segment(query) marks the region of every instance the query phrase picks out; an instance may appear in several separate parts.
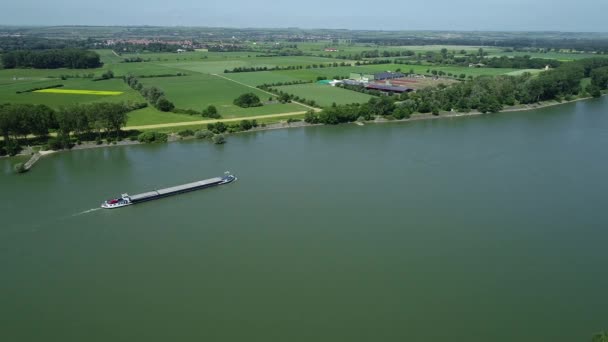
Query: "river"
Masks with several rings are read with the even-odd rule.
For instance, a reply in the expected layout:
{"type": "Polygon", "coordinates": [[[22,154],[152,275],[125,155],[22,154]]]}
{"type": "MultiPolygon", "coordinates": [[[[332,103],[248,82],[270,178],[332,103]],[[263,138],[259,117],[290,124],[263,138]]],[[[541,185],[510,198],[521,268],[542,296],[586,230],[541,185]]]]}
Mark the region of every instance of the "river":
{"type": "Polygon", "coordinates": [[[590,341],[593,334],[608,327],[608,224],[607,195],[608,97],[527,112],[402,123],[324,126],[231,135],[222,147],[199,141],[80,150],[46,156],[27,174],[15,176],[10,168],[14,160],[0,159],[0,341],[286,341],[590,341]],[[115,210],[97,210],[101,201],[124,192],[136,193],[220,175],[228,169],[240,178],[235,183],[115,210]]]}

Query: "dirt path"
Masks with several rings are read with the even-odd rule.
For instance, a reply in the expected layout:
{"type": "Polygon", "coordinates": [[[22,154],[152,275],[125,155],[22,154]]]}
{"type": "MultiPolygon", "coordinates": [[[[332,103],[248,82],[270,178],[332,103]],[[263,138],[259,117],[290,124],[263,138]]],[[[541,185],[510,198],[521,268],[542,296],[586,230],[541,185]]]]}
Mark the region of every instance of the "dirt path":
{"type": "Polygon", "coordinates": [[[223,119],[212,119],[196,121],[181,122],[149,125],[133,126],[128,126],[124,128],[125,130],[132,129],[142,130],[143,129],[150,129],[161,128],[174,127],[205,124],[219,122],[232,122],[244,120],[254,120],[270,118],[274,118],[285,117],[304,114],[307,112],[305,111],[300,111],[298,112],[294,112],[275,114],[252,116],[235,118],[223,119]]]}
{"type": "MultiPolygon", "coordinates": [[[[278,96],[277,95],[267,91],[260,89],[256,87],[252,86],[246,84],[229,78],[218,74],[211,74],[214,76],[222,78],[233,82],[247,87],[250,88],[263,92],[270,95],[274,97],[278,96]]],[[[291,102],[307,108],[316,111],[314,112],[318,112],[321,110],[320,109],[310,106],[300,102],[294,101],[292,100],[291,102]]]]}

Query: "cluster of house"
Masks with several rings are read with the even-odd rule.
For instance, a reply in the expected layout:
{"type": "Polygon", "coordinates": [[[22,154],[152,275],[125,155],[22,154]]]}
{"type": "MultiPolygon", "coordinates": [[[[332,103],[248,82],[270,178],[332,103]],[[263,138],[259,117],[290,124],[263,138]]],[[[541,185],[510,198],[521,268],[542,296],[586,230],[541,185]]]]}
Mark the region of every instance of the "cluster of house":
{"type": "Polygon", "coordinates": [[[159,43],[163,44],[179,46],[183,48],[194,48],[196,47],[193,41],[189,40],[169,40],[147,39],[108,39],[103,43],[107,46],[113,46],[117,44],[124,44],[145,45],[149,45],[155,43],[159,43]]]}
{"type": "Polygon", "coordinates": [[[335,80],[327,82],[329,84],[333,86],[340,84],[362,86],[368,89],[375,90],[386,93],[401,93],[414,91],[414,89],[398,85],[391,84],[390,80],[402,78],[406,76],[405,74],[398,72],[382,72],[380,73],[351,73],[348,79],[340,80],[335,80]]]}

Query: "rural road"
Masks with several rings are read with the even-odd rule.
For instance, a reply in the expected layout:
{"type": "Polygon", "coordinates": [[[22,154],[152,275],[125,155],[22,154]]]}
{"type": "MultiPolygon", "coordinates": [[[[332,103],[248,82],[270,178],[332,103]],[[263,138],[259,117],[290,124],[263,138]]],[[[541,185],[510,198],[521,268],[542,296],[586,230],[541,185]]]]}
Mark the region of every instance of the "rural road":
{"type": "Polygon", "coordinates": [[[174,127],[205,124],[220,122],[232,122],[246,120],[254,120],[270,118],[286,117],[291,116],[298,115],[307,113],[305,111],[301,111],[299,112],[293,112],[277,114],[263,115],[243,117],[236,118],[222,119],[212,119],[196,121],[180,122],[175,123],[157,124],[149,125],[131,126],[127,126],[123,128],[127,130],[130,129],[135,129],[139,130],[146,129],[154,129],[159,128],[174,127]]]}

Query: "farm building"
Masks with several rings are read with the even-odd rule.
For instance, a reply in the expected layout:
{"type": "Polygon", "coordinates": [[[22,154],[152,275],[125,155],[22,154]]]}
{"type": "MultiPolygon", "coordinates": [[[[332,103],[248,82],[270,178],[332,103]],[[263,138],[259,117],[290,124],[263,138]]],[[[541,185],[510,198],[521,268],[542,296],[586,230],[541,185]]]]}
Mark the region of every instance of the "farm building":
{"type": "Polygon", "coordinates": [[[324,51],[327,52],[337,52],[340,51],[336,48],[325,48],[324,51]]]}
{"type": "Polygon", "coordinates": [[[363,82],[354,80],[352,79],[345,79],[341,81],[343,82],[341,83],[348,85],[352,85],[356,86],[359,85],[363,85],[363,82]]]}
{"type": "Polygon", "coordinates": [[[350,73],[349,79],[357,81],[365,82],[369,82],[377,80],[385,80],[390,79],[401,78],[405,76],[403,73],[397,72],[383,72],[381,73],[368,74],[358,73],[350,73]]]}
{"type": "Polygon", "coordinates": [[[383,80],[399,78],[405,77],[405,74],[398,72],[385,72],[383,73],[378,73],[374,74],[374,80],[383,80]]]}
{"type": "Polygon", "coordinates": [[[414,89],[400,86],[387,85],[383,84],[367,84],[369,85],[365,86],[367,89],[376,90],[383,92],[390,93],[399,93],[410,92],[414,91],[414,89]]]}

